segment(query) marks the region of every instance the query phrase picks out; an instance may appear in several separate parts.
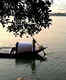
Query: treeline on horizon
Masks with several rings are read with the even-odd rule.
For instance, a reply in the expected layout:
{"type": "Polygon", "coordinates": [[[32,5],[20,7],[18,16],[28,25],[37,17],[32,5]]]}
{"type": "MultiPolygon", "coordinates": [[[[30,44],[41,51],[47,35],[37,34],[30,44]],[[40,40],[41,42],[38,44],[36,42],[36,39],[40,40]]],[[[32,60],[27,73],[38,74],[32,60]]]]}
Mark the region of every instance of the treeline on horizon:
{"type": "Polygon", "coordinates": [[[66,16],[66,13],[51,13],[51,16],[66,16]]]}

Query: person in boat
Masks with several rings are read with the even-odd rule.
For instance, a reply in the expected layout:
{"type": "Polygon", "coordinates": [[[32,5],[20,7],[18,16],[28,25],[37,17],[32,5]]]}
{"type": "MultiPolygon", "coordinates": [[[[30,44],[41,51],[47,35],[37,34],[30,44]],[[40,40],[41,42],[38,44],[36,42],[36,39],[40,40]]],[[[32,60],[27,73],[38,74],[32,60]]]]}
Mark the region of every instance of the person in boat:
{"type": "Polygon", "coordinates": [[[39,47],[39,49],[43,51],[45,57],[46,54],[44,50],[45,49],[47,48],[45,48],[41,45],[37,43],[37,42],[33,37],[33,44],[32,42],[33,46],[33,52],[35,52],[35,45],[36,43],[39,47]]]}
{"type": "Polygon", "coordinates": [[[32,46],[33,44],[33,50],[31,51],[35,52],[35,47],[36,41],[33,37],[32,46]]]}

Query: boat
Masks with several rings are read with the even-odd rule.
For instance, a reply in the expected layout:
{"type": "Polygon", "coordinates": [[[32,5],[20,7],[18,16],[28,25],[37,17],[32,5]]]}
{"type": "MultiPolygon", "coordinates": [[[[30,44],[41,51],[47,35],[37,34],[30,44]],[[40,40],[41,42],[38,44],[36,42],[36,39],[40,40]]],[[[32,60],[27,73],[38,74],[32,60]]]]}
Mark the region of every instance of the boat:
{"type": "MultiPolygon", "coordinates": [[[[23,59],[40,59],[44,60],[48,58],[47,57],[45,50],[47,47],[40,46],[36,46],[36,44],[34,47],[33,43],[23,42],[19,43],[21,42],[17,42],[15,46],[16,47],[12,47],[10,52],[9,53],[5,53],[4,51],[4,53],[0,53],[0,58],[10,58],[23,59]],[[43,52],[43,56],[40,54],[39,54],[42,50],[43,52]]],[[[7,49],[7,48],[6,47],[6,49],[7,49]]]]}
{"type": "Polygon", "coordinates": [[[16,47],[13,47],[11,50],[10,54],[12,57],[15,56],[15,58],[19,58],[30,59],[36,59],[34,58],[41,59],[46,59],[47,57],[47,56],[44,50],[48,47],[38,46],[40,47],[36,46],[35,47],[33,50],[33,44],[31,43],[25,42],[21,43],[17,42],[19,43],[16,43],[16,47]],[[42,50],[44,55],[42,57],[41,54],[38,53],[41,52],[42,50]]]}

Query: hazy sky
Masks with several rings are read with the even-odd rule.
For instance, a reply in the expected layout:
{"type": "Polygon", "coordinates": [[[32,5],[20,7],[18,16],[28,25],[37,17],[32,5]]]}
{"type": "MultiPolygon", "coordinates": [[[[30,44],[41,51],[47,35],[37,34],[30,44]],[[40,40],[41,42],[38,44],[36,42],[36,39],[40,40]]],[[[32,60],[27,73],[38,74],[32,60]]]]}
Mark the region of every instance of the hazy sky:
{"type": "Polygon", "coordinates": [[[53,12],[62,12],[60,13],[65,12],[66,12],[66,0],[53,0],[52,9],[53,12]]]}

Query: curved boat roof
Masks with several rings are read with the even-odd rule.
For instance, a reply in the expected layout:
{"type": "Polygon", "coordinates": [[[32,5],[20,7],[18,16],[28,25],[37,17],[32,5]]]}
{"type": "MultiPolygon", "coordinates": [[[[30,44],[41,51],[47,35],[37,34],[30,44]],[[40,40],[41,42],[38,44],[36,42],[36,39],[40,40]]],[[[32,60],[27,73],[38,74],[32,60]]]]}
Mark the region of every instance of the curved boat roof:
{"type": "Polygon", "coordinates": [[[19,44],[26,45],[32,45],[32,43],[28,42],[19,42],[19,44]]]}

